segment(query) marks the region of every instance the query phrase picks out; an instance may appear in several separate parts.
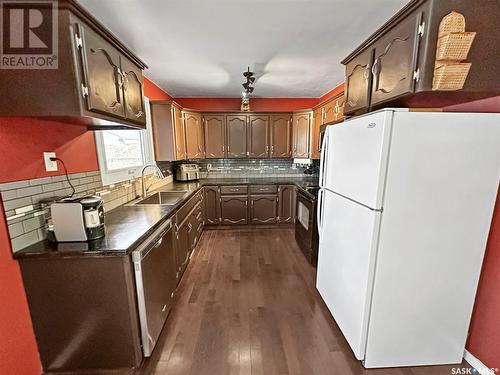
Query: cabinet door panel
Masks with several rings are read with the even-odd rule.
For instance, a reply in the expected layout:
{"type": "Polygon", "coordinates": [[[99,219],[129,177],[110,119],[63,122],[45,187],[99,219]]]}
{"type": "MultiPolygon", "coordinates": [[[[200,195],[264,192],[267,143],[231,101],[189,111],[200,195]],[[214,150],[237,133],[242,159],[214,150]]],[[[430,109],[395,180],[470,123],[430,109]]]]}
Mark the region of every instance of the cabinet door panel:
{"type": "Polygon", "coordinates": [[[180,108],[173,106],[173,115],[175,138],[175,150],[176,160],[182,160],[187,158],[186,149],[186,142],[185,129],[182,111],[180,108]]]}
{"type": "Polygon", "coordinates": [[[291,157],[291,118],[291,114],[281,114],[277,115],[271,115],[270,120],[271,148],[271,157],[276,158],[286,158],[291,157]]]}
{"type": "Polygon", "coordinates": [[[184,112],[184,118],[186,137],[187,158],[189,159],[204,158],[204,145],[203,128],[201,114],[193,112],[184,112]]]}
{"type": "Polygon", "coordinates": [[[190,250],[190,234],[192,227],[187,219],[177,228],[176,235],[176,251],[177,267],[179,274],[179,280],[186,267],[190,250]]]}
{"type": "Polygon", "coordinates": [[[368,110],[370,100],[372,76],[371,75],[371,70],[373,59],[373,49],[370,48],[356,57],[346,65],[345,104],[344,113],[349,114],[353,113],[362,109],[368,110]]]}
{"type": "Polygon", "coordinates": [[[264,158],[269,156],[269,116],[262,116],[252,115],[249,116],[248,129],[248,153],[249,157],[260,158],[264,158]]]}
{"type": "Polygon", "coordinates": [[[245,115],[226,115],[227,149],[227,158],[245,158],[247,155],[247,121],[245,115]]]}
{"type": "Polygon", "coordinates": [[[300,113],[294,114],[293,119],[293,156],[305,158],[309,157],[310,130],[310,113],[308,112],[306,113],[300,113]]]}
{"type": "Polygon", "coordinates": [[[217,186],[205,186],[204,189],[205,214],[205,216],[207,225],[216,225],[220,224],[221,220],[221,211],[220,188],[217,186]]]}
{"type": "Polygon", "coordinates": [[[188,219],[190,226],[191,229],[189,233],[189,245],[188,262],[191,255],[191,254],[194,249],[199,238],[200,232],[198,229],[199,222],[197,218],[197,210],[195,210],[190,214],[189,221],[188,219]]]}
{"type": "Polygon", "coordinates": [[[251,206],[250,207],[250,219],[252,224],[257,224],[276,223],[276,216],[277,209],[276,205],[277,197],[276,195],[258,195],[250,197],[251,206]]]}
{"type": "Polygon", "coordinates": [[[206,114],[204,116],[205,138],[205,150],[206,158],[223,158],[225,155],[225,122],[224,115],[214,115],[206,114]]]}
{"type": "Polygon", "coordinates": [[[145,106],[143,92],[143,82],[141,70],[138,68],[126,58],[122,57],[121,60],[121,65],[123,76],[123,90],[125,109],[125,114],[127,119],[145,125],[146,121],[145,106]]]}
{"type": "Polygon", "coordinates": [[[320,128],[322,124],[322,118],[323,108],[319,108],[313,111],[312,125],[311,140],[311,159],[319,159],[321,154],[320,135],[320,128]]]}
{"type": "Polygon", "coordinates": [[[328,123],[335,121],[335,107],[336,101],[332,100],[328,102],[323,106],[323,124],[328,123]]]}
{"type": "Polygon", "coordinates": [[[88,90],[88,95],[86,96],[87,108],[90,111],[110,115],[121,118],[125,117],[125,108],[123,102],[123,79],[120,68],[120,53],[113,47],[90,29],[79,25],[79,34],[83,41],[83,49],[82,53],[83,65],[83,73],[85,84],[88,90]]]}
{"type": "Polygon", "coordinates": [[[296,190],[294,185],[283,185],[278,187],[278,223],[294,223],[295,221],[296,190]]]}
{"type": "Polygon", "coordinates": [[[393,29],[387,32],[382,39],[376,42],[375,47],[375,58],[372,69],[373,75],[373,83],[371,101],[372,106],[376,104],[414,91],[415,83],[413,76],[416,67],[420,37],[418,33],[418,28],[421,22],[422,16],[422,12],[417,14],[404,20],[393,29]]]}
{"type": "Polygon", "coordinates": [[[336,121],[340,121],[344,119],[344,111],[345,101],[345,97],[346,96],[342,95],[337,99],[336,98],[334,111],[335,113],[334,120],[336,121]]]}
{"type": "Polygon", "coordinates": [[[223,224],[247,224],[248,220],[247,208],[248,208],[248,196],[224,196],[220,199],[222,200],[221,205],[222,220],[223,224]]]}

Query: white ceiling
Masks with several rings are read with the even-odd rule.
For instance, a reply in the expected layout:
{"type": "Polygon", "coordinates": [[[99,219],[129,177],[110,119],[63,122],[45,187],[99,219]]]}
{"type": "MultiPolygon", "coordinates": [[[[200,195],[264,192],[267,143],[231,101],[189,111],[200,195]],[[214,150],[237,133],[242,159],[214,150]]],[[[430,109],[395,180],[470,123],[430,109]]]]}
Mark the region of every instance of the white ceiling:
{"type": "Polygon", "coordinates": [[[402,7],[409,0],[80,0],[81,4],[113,32],[150,67],[145,75],[175,97],[240,97],[244,80],[242,73],[248,66],[258,74],[253,97],[319,97],[344,80],[344,70],[340,62],[343,58],[402,7]]]}

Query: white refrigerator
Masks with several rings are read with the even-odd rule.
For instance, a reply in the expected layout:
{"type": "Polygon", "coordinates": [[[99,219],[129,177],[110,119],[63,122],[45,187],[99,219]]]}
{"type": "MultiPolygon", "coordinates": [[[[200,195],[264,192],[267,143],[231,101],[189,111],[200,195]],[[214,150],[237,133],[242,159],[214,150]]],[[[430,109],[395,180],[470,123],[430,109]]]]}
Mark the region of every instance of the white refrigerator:
{"type": "Polygon", "coordinates": [[[367,368],[461,363],[500,178],[500,114],[440,113],[410,112],[404,109],[386,109],[328,127],[323,142],[320,170],[320,191],[318,201],[318,227],[320,240],[317,274],[317,288],[357,358],[367,368]]]}

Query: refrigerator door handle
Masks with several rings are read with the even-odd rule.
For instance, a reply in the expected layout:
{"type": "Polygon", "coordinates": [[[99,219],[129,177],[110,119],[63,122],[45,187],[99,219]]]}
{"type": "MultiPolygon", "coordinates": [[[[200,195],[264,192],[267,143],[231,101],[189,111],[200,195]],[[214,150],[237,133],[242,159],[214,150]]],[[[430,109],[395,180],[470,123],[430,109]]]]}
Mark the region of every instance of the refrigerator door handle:
{"type": "Polygon", "coordinates": [[[323,206],[323,189],[320,189],[318,195],[318,199],[317,210],[316,215],[317,213],[317,222],[318,234],[321,238],[322,228],[322,223],[323,209],[322,204],[323,206]]]}
{"type": "Polygon", "coordinates": [[[325,134],[323,138],[323,142],[321,150],[320,164],[320,168],[319,183],[320,188],[323,188],[326,180],[325,172],[326,160],[328,153],[327,154],[328,137],[329,137],[328,133],[328,129],[325,129],[325,134]]]}

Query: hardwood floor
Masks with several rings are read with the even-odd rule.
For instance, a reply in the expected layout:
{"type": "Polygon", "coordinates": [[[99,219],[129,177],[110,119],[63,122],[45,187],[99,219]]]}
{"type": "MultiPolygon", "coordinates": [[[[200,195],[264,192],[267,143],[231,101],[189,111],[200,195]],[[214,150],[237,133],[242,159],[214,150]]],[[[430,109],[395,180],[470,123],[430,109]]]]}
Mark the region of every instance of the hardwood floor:
{"type": "Polygon", "coordinates": [[[354,357],[348,345],[315,288],[315,271],[306,261],[295,242],[293,229],[269,228],[265,229],[210,230],[204,232],[178,290],[174,307],[168,319],[154,353],[142,370],[143,374],[240,375],[266,374],[343,375],[365,374],[376,375],[448,375],[452,373],[451,369],[466,365],[366,370],[354,357]]]}

